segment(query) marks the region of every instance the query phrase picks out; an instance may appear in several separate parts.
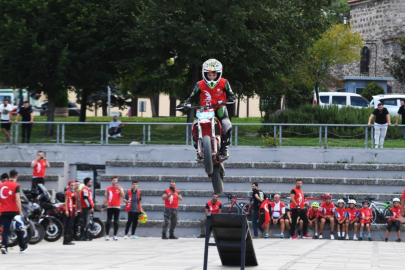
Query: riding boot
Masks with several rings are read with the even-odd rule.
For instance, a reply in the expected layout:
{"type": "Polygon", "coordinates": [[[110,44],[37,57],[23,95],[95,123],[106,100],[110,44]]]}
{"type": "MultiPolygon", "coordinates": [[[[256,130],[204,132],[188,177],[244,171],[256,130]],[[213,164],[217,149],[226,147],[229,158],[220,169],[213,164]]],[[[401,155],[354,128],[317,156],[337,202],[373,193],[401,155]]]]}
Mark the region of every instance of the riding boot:
{"type": "Polygon", "coordinates": [[[170,233],[169,239],[177,239],[179,238],[175,236],[174,233],[170,233]]]}
{"type": "Polygon", "coordinates": [[[225,135],[227,134],[223,135],[222,134],[221,142],[222,140],[221,146],[220,153],[221,151],[221,156],[226,157],[224,158],[228,158],[229,156],[228,147],[230,143],[230,135],[225,135]]]}
{"type": "Polygon", "coordinates": [[[64,235],[63,244],[64,245],[76,245],[70,241],[70,235],[64,235]]]}
{"type": "Polygon", "coordinates": [[[167,240],[168,238],[166,234],[167,233],[162,233],[162,239],[167,240]]]}

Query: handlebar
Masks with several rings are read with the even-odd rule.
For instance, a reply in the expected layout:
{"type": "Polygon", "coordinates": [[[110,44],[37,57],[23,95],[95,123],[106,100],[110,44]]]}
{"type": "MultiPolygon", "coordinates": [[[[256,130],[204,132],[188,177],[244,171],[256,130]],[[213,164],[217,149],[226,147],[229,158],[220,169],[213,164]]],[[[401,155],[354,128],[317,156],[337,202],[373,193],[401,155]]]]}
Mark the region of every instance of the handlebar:
{"type": "Polygon", "coordinates": [[[219,103],[210,105],[196,105],[190,104],[190,106],[185,106],[186,104],[187,103],[179,104],[176,108],[177,111],[181,111],[187,109],[212,109],[218,106],[223,105],[227,105],[234,104],[234,102],[221,102],[223,103],[219,103]]]}

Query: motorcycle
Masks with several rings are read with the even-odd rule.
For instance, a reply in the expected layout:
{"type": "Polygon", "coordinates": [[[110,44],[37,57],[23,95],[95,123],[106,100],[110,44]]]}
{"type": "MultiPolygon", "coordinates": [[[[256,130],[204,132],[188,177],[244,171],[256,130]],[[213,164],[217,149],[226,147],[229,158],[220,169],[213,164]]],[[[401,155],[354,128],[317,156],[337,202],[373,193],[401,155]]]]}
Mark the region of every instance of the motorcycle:
{"type": "Polygon", "coordinates": [[[192,105],[188,106],[182,104],[176,107],[176,110],[182,111],[188,108],[196,109],[197,123],[193,125],[192,129],[193,135],[197,142],[197,152],[198,156],[197,161],[199,163],[203,163],[207,174],[211,179],[213,187],[215,193],[220,194],[223,190],[223,181],[225,174],[225,169],[222,162],[228,158],[220,155],[221,143],[222,143],[221,138],[222,133],[221,122],[215,118],[215,107],[226,104],[234,104],[231,102],[225,102],[223,103],[218,103],[213,105],[195,106],[192,105]]]}
{"type": "Polygon", "coordinates": [[[37,244],[43,240],[45,236],[45,231],[43,227],[38,223],[38,217],[41,213],[41,209],[39,205],[35,203],[30,202],[23,192],[22,194],[21,192],[21,202],[22,210],[27,221],[32,231],[32,234],[29,240],[27,240],[29,244],[33,245],[37,244]]]}

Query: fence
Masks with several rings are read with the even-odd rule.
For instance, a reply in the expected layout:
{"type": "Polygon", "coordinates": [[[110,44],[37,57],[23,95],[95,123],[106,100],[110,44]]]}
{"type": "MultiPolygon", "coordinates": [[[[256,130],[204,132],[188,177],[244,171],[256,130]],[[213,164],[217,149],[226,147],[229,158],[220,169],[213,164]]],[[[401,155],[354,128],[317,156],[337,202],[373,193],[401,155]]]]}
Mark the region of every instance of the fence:
{"type": "MultiPolygon", "coordinates": [[[[150,144],[181,145],[192,145],[191,123],[176,123],[152,122],[148,123],[130,122],[126,123],[122,132],[123,137],[113,138],[108,136],[109,122],[35,122],[32,126],[32,131],[30,143],[73,144],[116,145],[150,144]],[[50,125],[54,128],[52,136],[45,136],[46,125],[50,125]]],[[[298,124],[276,123],[233,123],[233,134],[231,141],[231,146],[260,146],[265,147],[300,146],[327,147],[356,147],[373,148],[374,126],[360,125],[322,124],[298,124]]],[[[405,142],[402,137],[402,128],[390,127],[384,147],[393,148],[405,148],[405,142]]],[[[10,132],[11,137],[10,144],[17,144],[22,142],[22,121],[17,124],[13,123],[10,132]]]]}

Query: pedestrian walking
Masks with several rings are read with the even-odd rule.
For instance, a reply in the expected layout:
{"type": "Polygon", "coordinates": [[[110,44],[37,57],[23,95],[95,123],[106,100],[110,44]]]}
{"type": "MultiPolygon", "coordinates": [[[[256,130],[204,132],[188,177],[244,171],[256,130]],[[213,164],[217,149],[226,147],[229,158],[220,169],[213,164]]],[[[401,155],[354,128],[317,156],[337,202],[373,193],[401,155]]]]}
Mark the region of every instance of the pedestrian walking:
{"type": "Polygon", "coordinates": [[[178,216],[178,208],[179,202],[183,199],[176,188],[176,184],[175,181],[170,181],[169,188],[165,190],[163,196],[162,194],[162,199],[165,203],[164,216],[164,222],[162,230],[162,239],[178,239],[174,234],[174,231],[177,224],[178,216]],[[169,234],[170,232],[169,238],[167,236],[167,231],[170,225],[169,234]]]}
{"type": "Polygon", "coordinates": [[[375,148],[383,148],[384,140],[387,132],[388,126],[391,126],[391,121],[389,113],[387,109],[383,107],[383,103],[379,103],[377,109],[374,110],[370,116],[368,122],[368,128],[369,126],[370,128],[372,119],[375,117],[374,129],[375,131],[375,148]]]}
{"type": "Polygon", "coordinates": [[[296,181],[296,187],[291,190],[291,195],[290,193],[291,199],[290,207],[291,211],[291,217],[292,221],[290,229],[290,235],[293,240],[299,239],[295,234],[295,225],[296,227],[298,217],[303,221],[303,225],[302,238],[307,239],[311,239],[312,237],[307,233],[308,219],[306,213],[304,209],[304,194],[302,190],[302,180],[298,179],[296,181]]]}
{"type": "Polygon", "coordinates": [[[125,233],[124,239],[128,239],[128,233],[131,226],[132,224],[131,235],[131,239],[138,239],[139,237],[135,235],[136,230],[138,223],[138,219],[140,214],[143,210],[141,204],[141,193],[138,189],[138,182],[136,181],[132,181],[132,187],[125,195],[124,201],[126,205],[125,209],[128,214],[128,219],[126,224],[125,233]]]}
{"type": "Polygon", "coordinates": [[[32,124],[34,121],[33,110],[28,101],[24,101],[23,105],[17,112],[17,116],[15,120],[16,125],[21,114],[22,118],[22,122],[28,122],[30,123],[23,123],[22,126],[22,143],[30,143],[31,132],[32,128],[32,124]]]}
{"type": "MultiPolygon", "coordinates": [[[[0,196],[1,200],[0,209],[0,219],[3,227],[2,238],[2,244],[0,248],[1,254],[8,254],[8,240],[10,232],[10,226],[13,220],[16,220],[19,226],[23,226],[24,215],[22,211],[21,201],[20,194],[22,191],[20,186],[17,182],[18,176],[18,172],[15,170],[10,170],[10,181],[5,182],[0,185],[0,196]]],[[[15,232],[17,236],[20,249],[20,253],[24,253],[28,246],[27,245],[24,240],[24,232],[21,230],[16,230],[15,232]]]]}
{"type": "Polygon", "coordinates": [[[252,193],[252,198],[253,202],[252,207],[252,219],[253,233],[253,237],[256,238],[258,237],[258,228],[262,233],[261,237],[264,237],[265,233],[265,232],[264,228],[263,228],[258,225],[260,206],[262,202],[266,199],[265,195],[263,191],[259,190],[259,185],[256,181],[251,185],[252,193]]]}
{"type": "Polygon", "coordinates": [[[112,221],[114,217],[114,231],[113,240],[118,241],[117,234],[119,226],[119,219],[121,203],[121,198],[125,197],[122,187],[118,185],[118,176],[113,176],[111,180],[112,185],[107,188],[105,197],[101,211],[103,213],[107,205],[107,216],[106,231],[105,240],[108,241],[109,239],[109,233],[112,221]]]}
{"type": "Polygon", "coordinates": [[[81,190],[80,193],[80,197],[82,212],[82,221],[83,221],[82,225],[81,240],[84,241],[91,241],[92,239],[87,237],[87,232],[91,213],[94,213],[94,204],[92,192],[90,188],[92,187],[92,182],[91,178],[85,178],[84,181],[84,185],[81,190]]]}
{"type": "Polygon", "coordinates": [[[77,204],[77,199],[75,191],[75,181],[69,181],[68,184],[68,188],[66,189],[65,196],[65,219],[64,236],[63,245],[73,245],[75,244],[71,242],[72,236],[72,227],[74,223],[75,218],[77,214],[76,210],[77,204]]]}
{"type": "Polygon", "coordinates": [[[206,203],[205,210],[205,215],[203,219],[201,219],[200,225],[201,231],[200,236],[197,238],[204,238],[206,235],[206,224],[207,216],[209,213],[212,214],[220,214],[222,211],[222,204],[218,199],[218,195],[215,193],[213,193],[211,200],[210,200],[206,203]]]}
{"type": "Polygon", "coordinates": [[[46,168],[50,168],[50,164],[47,160],[46,156],[44,156],[44,152],[42,151],[38,151],[37,153],[37,157],[32,161],[31,166],[33,169],[32,182],[32,186],[31,188],[34,192],[38,190],[38,184],[41,184],[45,185],[45,180],[46,168]]]}
{"type": "Polygon", "coordinates": [[[6,142],[9,142],[10,140],[10,134],[11,124],[12,122],[10,114],[13,109],[13,107],[10,103],[9,105],[9,100],[6,98],[4,98],[2,104],[0,104],[1,122],[1,128],[6,137],[6,142]]]}

